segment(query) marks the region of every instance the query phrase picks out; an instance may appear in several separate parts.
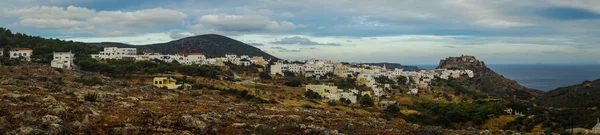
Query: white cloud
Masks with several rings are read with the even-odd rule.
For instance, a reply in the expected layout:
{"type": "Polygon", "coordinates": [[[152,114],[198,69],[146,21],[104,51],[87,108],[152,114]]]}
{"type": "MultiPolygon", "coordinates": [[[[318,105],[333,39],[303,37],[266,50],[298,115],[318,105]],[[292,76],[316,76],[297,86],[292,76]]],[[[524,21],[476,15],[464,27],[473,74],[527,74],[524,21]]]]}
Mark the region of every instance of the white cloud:
{"type": "Polygon", "coordinates": [[[5,14],[11,16],[15,16],[19,18],[19,24],[25,26],[31,26],[39,28],[50,28],[63,29],[73,31],[79,31],[106,36],[121,36],[139,33],[140,28],[148,28],[165,25],[177,24],[183,21],[188,16],[184,13],[173,10],[160,8],[146,9],[131,12],[113,11],[102,11],[96,12],[95,10],[82,7],[69,6],[65,8],[61,7],[37,6],[39,7],[35,7],[12,10],[4,10],[5,14]]]}
{"type": "Polygon", "coordinates": [[[108,23],[117,24],[124,26],[130,26],[137,27],[141,26],[148,27],[156,25],[175,24],[180,22],[188,16],[181,12],[173,10],[157,8],[152,9],[148,9],[140,10],[133,12],[109,11],[103,11],[99,12],[93,17],[89,19],[90,22],[96,24],[104,24],[108,23]]]}
{"type": "Polygon", "coordinates": [[[294,17],[295,15],[293,13],[289,12],[282,12],[280,15],[283,17],[290,18],[294,17]]]}
{"type": "Polygon", "coordinates": [[[38,6],[36,7],[13,10],[6,10],[5,12],[6,14],[20,17],[22,19],[32,18],[43,19],[85,19],[95,14],[95,10],[91,9],[84,8],[71,6],[65,7],[67,8],[62,7],[58,7],[54,6],[50,7],[46,6],[38,6]]]}
{"type": "Polygon", "coordinates": [[[254,31],[277,31],[294,29],[302,26],[294,24],[294,23],[286,21],[274,21],[265,16],[259,15],[236,15],[220,14],[216,15],[215,13],[210,15],[205,15],[198,18],[198,21],[204,24],[214,27],[216,30],[221,31],[247,32],[254,31]]]}

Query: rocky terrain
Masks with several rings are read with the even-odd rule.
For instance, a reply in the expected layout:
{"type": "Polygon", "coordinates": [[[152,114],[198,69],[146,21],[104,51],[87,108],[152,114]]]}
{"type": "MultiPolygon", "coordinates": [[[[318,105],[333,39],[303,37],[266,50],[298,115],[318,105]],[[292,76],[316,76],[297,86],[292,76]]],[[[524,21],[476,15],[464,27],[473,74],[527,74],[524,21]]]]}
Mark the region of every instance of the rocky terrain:
{"type": "MultiPolygon", "coordinates": [[[[434,134],[478,134],[483,131],[474,130],[453,130],[430,126],[423,126],[407,123],[398,118],[389,121],[378,117],[377,113],[356,113],[360,110],[352,111],[322,108],[306,104],[296,106],[282,103],[268,104],[259,104],[238,99],[234,96],[223,94],[216,90],[207,89],[197,90],[169,90],[155,88],[149,85],[135,84],[95,73],[54,69],[45,64],[26,63],[16,66],[0,66],[0,85],[0,134],[156,134],[314,134],[325,135],[348,134],[421,134],[425,135],[434,134]]],[[[502,130],[493,134],[505,134],[502,130]]]]}
{"type": "Polygon", "coordinates": [[[526,100],[534,100],[542,94],[543,92],[539,90],[528,88],[517,83],[516,81],[508,79],[485,66],[485,62],[477,60],[474,56],[462,56],[458,57],[450,57],[440,61],[438,69],[466,69],[471,70],[475,73],[475,77],[470,79],[462,80],[458,81],[467,86],[469,90],[477,92],[481,94],[486,95],[507,99],[526,100]]]}

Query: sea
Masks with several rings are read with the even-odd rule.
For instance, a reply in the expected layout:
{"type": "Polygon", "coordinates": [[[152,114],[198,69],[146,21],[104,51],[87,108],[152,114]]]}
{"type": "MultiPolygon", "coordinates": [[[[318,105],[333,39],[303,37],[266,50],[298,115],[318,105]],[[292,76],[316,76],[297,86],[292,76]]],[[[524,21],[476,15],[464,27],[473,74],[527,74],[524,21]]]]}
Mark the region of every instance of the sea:
{"type": "MultiPolygon", "coordinates": [[[[600,64],[591,65],[577,64],[486,64],[486,66],[494,71],[499,74],[509,79],[514,80],[523,85],[527,87],[544,91],[547,91],[562,87],[579,84],[587,80],[594,81],[592,80],[600,79],[600,64]]],[[[438,65],[415,65],[422,69],[433,69],[438,65]]]]}

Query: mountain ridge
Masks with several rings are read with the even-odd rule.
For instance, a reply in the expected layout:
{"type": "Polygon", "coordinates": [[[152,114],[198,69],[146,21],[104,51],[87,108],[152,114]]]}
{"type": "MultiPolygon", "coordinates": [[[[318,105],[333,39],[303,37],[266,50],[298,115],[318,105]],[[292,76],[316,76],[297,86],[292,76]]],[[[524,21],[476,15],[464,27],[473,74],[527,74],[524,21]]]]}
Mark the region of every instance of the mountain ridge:
{"type": "Polygon", "coordinates": [[[261,56],[267,59],[271,59],[278,60],[278,58],[261,50],[260,49],[242,42],[225,36],[214,34],[206,34],[202,35],[192,36],[184,38],[163,43],[159,43],[142,45],[134,45],[116,42],[109,42],[87,43],[88,45],[104,47],[126,47],[137,48],[139,52],[146,53],[152,53],[175,54],[183,52],[189,52],[202,53],[207,56],[214,57],[222,56],[226,54],[244,55],[257,56],[261,56]]]}
{"type": "Polygon", "coordinates": [[[538,104],[551,107],[596,107],[600,106],[600,78],[592,81],[587,80],[579,84],[569,86],[561,87],[549,91],[545,93],[536,101],[538,104]]]}

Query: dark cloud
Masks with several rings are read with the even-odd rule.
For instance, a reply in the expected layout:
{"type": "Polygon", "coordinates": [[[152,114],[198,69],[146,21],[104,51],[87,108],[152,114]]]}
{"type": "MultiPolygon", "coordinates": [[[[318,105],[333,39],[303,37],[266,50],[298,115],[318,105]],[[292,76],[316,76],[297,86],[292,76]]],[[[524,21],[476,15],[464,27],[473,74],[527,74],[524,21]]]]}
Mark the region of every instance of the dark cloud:
{"type": "Polygon", "coordinates": [[[169,36],[173,39],[179,39],[187,37],[189,35],[186,35],[182,34],[180,30],[176,29],[172,29],[174,30],[170,30],[168,34],[169,34],[169,36]]]}
{"type": "Polygon", "coordinates": [[[542,51],[542,53],[547,54],[557,54],[562,52],[559,51],[542,51]]]}
{"type": "Polygon", "coordinates": [[[298,48],[301,50],[320,50],[318,48],[314,47],[310,47],[306,48],[298,48]]]}
{"type": "Polygon", "coordinates": [[[543,17],[554,19],[563,20],[573,20],[592,19],[600,19],[600,14],[594,13],[594,12],[583,9],[568,7],[554,7],[550,8],[544,9],[540,12],[543,17]]]}
{"type": "Polygon", "coordinates": [[[289,45],[315,45],[332,46],[341,46],[341,44],[335,43],[320,43],[313,41],[312,41],[309,39],[296,36],[297,37],[289,37],[283,38],[278,41],[276,41],[270,42],[274,44],[289,45]]]}
{"type": "Polygon", "coordinates": [[[260,43],[247,43],[248,45],[255,46],[264,46],[264,44],[260,43]]]}
{"type": "Polygon", "coordinates": [[[449,48],[458,48],[456,46],[446,45],[448,46],[444,46],[444,47],[449,48]]]}
{"type": "Polygon", "coordinates": [[[301,50],[298,50],[288,49],[281,47],[276,47],[278,46],[274,47],[271,47],[271,49],[275,49],[279,51],[280,52],[301,52],[301,50]]]}

